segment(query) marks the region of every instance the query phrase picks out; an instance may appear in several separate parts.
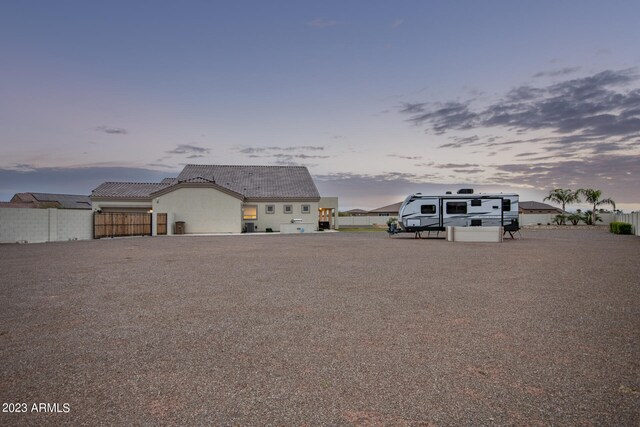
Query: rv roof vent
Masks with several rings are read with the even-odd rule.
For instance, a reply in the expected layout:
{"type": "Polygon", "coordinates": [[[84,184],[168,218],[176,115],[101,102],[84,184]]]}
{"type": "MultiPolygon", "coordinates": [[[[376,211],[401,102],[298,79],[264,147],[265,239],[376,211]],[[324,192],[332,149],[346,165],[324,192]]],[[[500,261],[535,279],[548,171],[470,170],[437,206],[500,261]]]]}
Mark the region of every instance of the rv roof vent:
{"type": "Polygon", "coordinates": [[[474,190],[469,188],[462,188],[464,189],[459,189],[457,192],[457,194],[473,194],[474,192],[474,190]]]}
{"type": "Polygon", "coordinates": [[[452,192],[450,191],[446,191],[445,195],[446,194],[452,194],[452,192]]]}

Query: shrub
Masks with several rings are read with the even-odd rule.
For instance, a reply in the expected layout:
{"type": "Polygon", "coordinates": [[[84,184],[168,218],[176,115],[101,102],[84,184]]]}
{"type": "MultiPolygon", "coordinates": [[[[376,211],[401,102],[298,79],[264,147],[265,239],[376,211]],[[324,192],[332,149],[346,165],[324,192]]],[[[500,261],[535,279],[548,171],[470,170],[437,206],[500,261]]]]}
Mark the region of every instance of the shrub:
{"type": "Polygon", "coordinates": [[[567,216],[562,214],[559,214],[554,217],[553,222],[557,224],[558,225],[564,225],[567,218],[567,216]]]}
{"type": "Polygon", "coordinates": [[[579,213],[574,213],[568,216],[568,220],[574,225],[577,225],[582,219],[582,215],[579,213]]]}
{"type": "Polygon", "coordinates": [[[620,222],[614,222],[610,223],[610,232],[614,233],[615,234],[631,234],[632,229],[632,225],[628,223],[620,222]]]}
{"type": "Polygon", "coordinates": [[[273,232],[272,228],[266,228],[266,230],[264,231],[269,232],[267,233],[273,232]]]}

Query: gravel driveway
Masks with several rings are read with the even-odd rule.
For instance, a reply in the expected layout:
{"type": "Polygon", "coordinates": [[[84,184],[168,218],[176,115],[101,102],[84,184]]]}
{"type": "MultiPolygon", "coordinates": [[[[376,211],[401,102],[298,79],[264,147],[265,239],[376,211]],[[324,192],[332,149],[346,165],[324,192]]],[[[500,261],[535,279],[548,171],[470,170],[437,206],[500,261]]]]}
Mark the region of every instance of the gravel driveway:
{"type": "Polygon", "coordinates": [[[168,425],[348,425],[373,426],[511,425],[640,425],[640,237],[610,235],[602,227],[573,229],[523,231],[523,239],[494,244],[389,238],[385,233],[336,233],[297,235],[128,238],[96,241],[0,246],[0,396],[3,403],[28,403],[28,413],[0,413],[1,425],[168,425]],[[32,411],[33,403],[58,403],[59,413],[41,413],[32,411]]]}

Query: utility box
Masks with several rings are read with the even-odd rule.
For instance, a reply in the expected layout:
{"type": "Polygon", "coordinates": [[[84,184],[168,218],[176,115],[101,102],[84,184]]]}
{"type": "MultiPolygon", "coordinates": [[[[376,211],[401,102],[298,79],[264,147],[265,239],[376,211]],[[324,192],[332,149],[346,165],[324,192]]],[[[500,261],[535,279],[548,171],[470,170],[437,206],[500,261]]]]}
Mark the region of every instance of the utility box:
{"type": "Polygon", "coordinates": [[[175,224],[175,229],[174,234],[179,235],[185,234],[186,229],[184,221],[176,221],[175,224]]]}
{"type": "Polygon", "coordinates": [[[255,223],[249,222],[247,223],[245,223],[247,233],[251,233],[255,232],[255,223]]]}

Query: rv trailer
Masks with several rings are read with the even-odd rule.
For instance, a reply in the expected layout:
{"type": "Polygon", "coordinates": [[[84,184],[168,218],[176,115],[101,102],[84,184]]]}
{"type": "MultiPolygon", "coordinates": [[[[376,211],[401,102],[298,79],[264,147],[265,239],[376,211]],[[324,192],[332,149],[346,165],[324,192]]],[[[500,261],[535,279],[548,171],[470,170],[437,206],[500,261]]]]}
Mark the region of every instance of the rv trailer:
{"type": "Polygon", "coordinates": [[[502,226],[506,232],[510,233],[519,230],[518,215],[518,204],[519,196],[515,194],[474,194],[472,189],[461,189],[455,194],[448,193],[443,195],[425,195],[418,193],[408,196],[400,207],[398,222],[398,231],[415,232],[418,238],[423,231],[445,231],[447,226],[463,227],[470,226],[502,226]]]}

